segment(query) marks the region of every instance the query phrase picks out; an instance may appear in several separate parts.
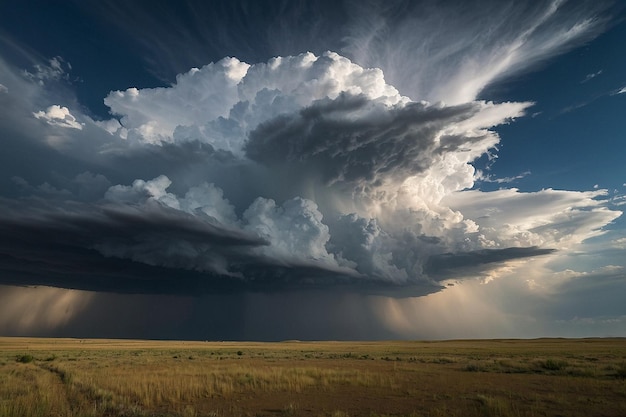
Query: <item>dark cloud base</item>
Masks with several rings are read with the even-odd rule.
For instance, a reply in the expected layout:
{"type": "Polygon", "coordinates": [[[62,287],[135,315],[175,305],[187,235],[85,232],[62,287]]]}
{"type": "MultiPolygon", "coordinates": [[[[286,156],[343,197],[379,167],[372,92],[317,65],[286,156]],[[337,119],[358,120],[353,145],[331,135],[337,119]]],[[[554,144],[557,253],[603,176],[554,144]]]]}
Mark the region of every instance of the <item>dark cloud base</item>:
{"type": "Polygon", "coordinates": [[[556,249],[533,247],[513,247],[502,249],[488,249],[459,253],[448,253],[431,256],[424,266],[425,272],[440,279],[452,278],[462,270],[464,275],[476,275],[484,272],[494,267],[494,264],[499,264],[511,260],[547,255],[556,252],[556,249]]]}
{"type": "Polygon", "coordinates": [[[249,249],[268,245],[264,239],[236,230],[229,230],[154,202],[141,206],[104,204],[100,205],[71,202],[50,206],[41,200],[31,199],[4,201],[0,223],[0,284],[24,286],[46,286],[102,292],[125,293],[195,295],[222,293],[309,291],[331,288],[335,291],[403,297],[425,295],[443,289],[437,281],[470,271],[480,272],[508,260],[550,254],[553,250],[534,247],[476,251],[456,254],[432,255],[426,263],[427,278],[398,284],[382,279],[363,276],[313,261],[281,261],[256,254],[249,249]],[[199,260],[183,252],[167,250],[182,245],[203,249],[200,258],[228,259],[228,273],[218,273],[203,269],[199,260]],[[141,256],[141,261],[133,260],[132,256],[141,256]],[[108,250],[116,254],[107,256],[108,250]]]}
{"type": "Polygon", "coordinates": [[[411,285],[396,285],[372,281],[362,278],[347,277],[311,267],[287,267],[260,265],[245,268],[241,273],[247,278],[237,278],[202,272],[147,265],[130,260],[104,257],[95,250],[82,250],[71,247],[71,253],[58,254],[56,258],[36,261],[21,259],[5,254],[0,255],[0,284],[20,286],[45,286],[99,292],[106,292],[124,294],[137,294],[202,296],[207,294],[280,293],[284,292],[330,290],[337,293],[355,293],[401,297],[421,296],[441,290],[442,286],[426,283],[411,285]]]}

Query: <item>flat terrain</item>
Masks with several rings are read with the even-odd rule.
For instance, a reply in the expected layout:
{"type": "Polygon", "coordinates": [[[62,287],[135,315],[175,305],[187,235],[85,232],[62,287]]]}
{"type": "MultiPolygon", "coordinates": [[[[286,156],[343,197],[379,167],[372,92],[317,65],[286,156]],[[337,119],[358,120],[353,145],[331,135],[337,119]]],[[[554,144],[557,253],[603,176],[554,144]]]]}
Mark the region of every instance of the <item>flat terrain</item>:
{"type": "Polygon", "coordinates": [[[259,343],[0,338],[0,416],[289,416],[414,416],[626,416],[626,339],[577,339],[495,340],[423,342],[303,342],[259,343]]]}

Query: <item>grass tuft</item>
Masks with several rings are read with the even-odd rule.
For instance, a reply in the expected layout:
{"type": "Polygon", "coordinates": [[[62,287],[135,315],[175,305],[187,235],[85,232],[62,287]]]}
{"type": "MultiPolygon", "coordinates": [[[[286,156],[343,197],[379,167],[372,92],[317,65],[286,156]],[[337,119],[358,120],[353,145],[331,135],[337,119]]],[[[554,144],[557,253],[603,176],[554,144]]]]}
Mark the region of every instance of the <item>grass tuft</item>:
{"type": "Polygon", "coordinates": [[[18,355],[16,358],[16,362],[23,363],[30,363],[34,361],[35,359],[32,355],[28,354],[21,354],[23,355],[18,355]]]}
{"type": "Polygon", "coordinates": [[[466,365],[464,369],[467,372],[480,372],[484,371],[483,367],[475,363],[470,363],[466,365]]]}
{"type": "Polygon", "coordinates": [[[551,371],[559,371],[564,369],[568,366],[568,362],[563,360],[559,360],[550,358],[539,362],[539,366],[543,369],[551,371]]]}

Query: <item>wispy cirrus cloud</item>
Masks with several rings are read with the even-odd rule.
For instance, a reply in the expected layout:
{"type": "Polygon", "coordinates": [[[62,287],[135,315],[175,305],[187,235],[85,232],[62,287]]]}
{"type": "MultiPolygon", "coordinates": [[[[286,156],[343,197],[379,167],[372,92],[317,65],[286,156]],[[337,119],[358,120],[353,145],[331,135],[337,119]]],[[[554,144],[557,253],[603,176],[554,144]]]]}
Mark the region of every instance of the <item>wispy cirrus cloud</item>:
{"type": "Polygon", "coordinates": [[[381,4],[360,8],[353,20],[346,50],[359,64],[383,68],[390,82],[405,94],[415,99],[440,100],[453,104],[472,100],[490,83],[517,72],[526,70],[545,59],[564,52],[602,32],[608,18],[609,3],[571,5],[563,1],[553,1],[530,5],[507,1],[476,4],[470,1],[461,13],[454,3],[437,6],[419,3],[381,4]],[[449,31],[446,23],[455,22],[455,31],[449,31]]]}
{"type": "Polygon", "coordinates": [[[597,71],[598,72],[587,74],[585,77],[581,82],[582,83],[580,84],[585,83],[597,77],[603,73],[603,70],[601,69],[597,71]]]}
{"type": "Polygon", "coordinates": [[[178,9],[163,14],[141,8],[132,3],[103,2],[96,7],[99,17],[131,34],[141,47],[147,62],[156,74],[171,82],[175,75],[228,55],[255,62],[266,57],[296,55],[306,50],[319,55],[327,50],[337,51],[362,67],[382,69],[389,83],[414,100],[443,101],[450,104],[458,104],[473,100],[489,84],[504,77],[526,70],[551,57],[561,54],[601,33],[610,22],[615,4],[608,1],[577,3],[555,0],[531,5],[512,1],[469,1],[460,6],[455,2],[435,4],[429,1],[357,2],[351,0],[332,2],[321,1],[295,1],[261,6],[253,1],[218,1],[212,8],[238,17],[235,21],[216,18],[207,5],[194,4],[193,14],[204,18],[182,22],[178,9]]]}
{"type": "Polygon", "coordinates": [[[477,175],[476,180],[480,182],[496,183],[501,184],[506,184],[511,183],[524,178],[532,174],[530,171],[526,171],[516,176],[499,178],[494,178],[492,174],[487,174],[481,171],[477,171],[477,175]]]}

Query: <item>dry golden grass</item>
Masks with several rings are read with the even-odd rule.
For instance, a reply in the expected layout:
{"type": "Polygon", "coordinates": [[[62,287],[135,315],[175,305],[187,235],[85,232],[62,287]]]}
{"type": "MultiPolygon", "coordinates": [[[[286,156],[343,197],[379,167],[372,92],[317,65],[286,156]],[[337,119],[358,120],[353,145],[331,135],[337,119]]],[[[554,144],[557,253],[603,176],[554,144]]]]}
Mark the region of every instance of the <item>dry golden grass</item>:
{"type": "Polygon", "coordinates": [[[418,342],[296,342],[270,343],[192,342],[0,338],[0,416],[172,416],[324,416],[337,417],[360,416],[423,416],[626,416],[626,339],[560,339],[418,342]]]}

